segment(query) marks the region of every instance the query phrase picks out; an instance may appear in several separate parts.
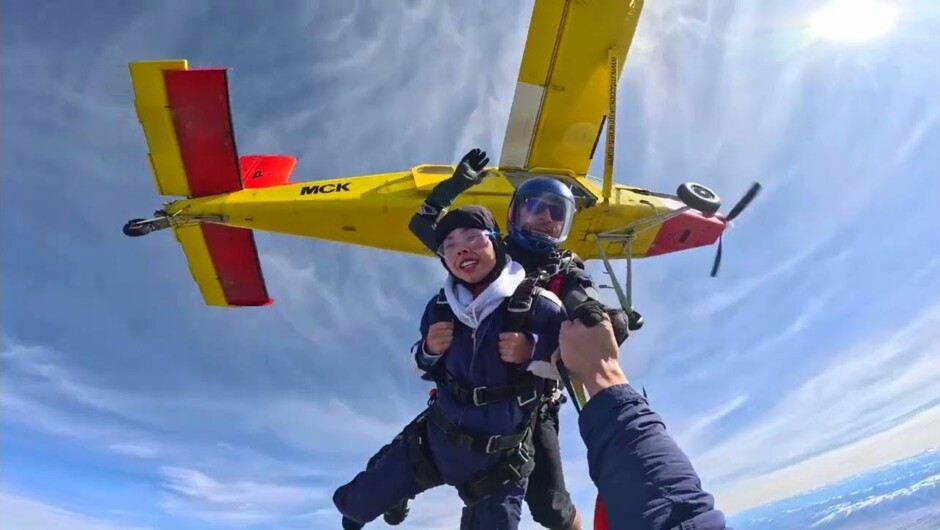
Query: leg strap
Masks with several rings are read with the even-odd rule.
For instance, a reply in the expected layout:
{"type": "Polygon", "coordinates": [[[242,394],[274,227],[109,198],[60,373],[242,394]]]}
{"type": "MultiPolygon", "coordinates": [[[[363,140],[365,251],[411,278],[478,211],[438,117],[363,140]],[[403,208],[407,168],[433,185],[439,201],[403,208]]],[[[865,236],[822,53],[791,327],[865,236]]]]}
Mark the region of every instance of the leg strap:
{"type": "Polygon", "coordinates": [[[439,471],[430,456],[427,446],[427,411],[425,411],[404,430],[405,441],[408,449],[408,457],[417,482],[422,489],[429,489],[442,484],[439,471]]]}
{"type": "Polygon", "coordinates": [[[523,444],[512,450],[482,474],[472,481],[457,487],[458,494],[466,506],[471,506],[487,498],[503,489],[509,484],[516,483],[528,477],[534,468],[533,449],[530,435],[523,444]]]}

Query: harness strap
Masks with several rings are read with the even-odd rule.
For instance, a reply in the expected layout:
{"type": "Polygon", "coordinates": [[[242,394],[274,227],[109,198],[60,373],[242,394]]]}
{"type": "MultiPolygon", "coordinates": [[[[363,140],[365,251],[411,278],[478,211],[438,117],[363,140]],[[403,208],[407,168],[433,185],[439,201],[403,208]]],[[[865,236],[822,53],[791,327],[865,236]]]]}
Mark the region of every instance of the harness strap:
{"type": "Polygon", "coordinates": [[[528,275],[517,288],[510,298],[506,308],[503,330],[511,332],[517,332],[526,328],[534,303],[535,298],[538,294],[538,290],[541,289],[540,285],[546,278],[545,274],[541,271],[528,275]]]}
{"type": "Polygon", "coordinates": [[[511,483],[516,483],[529,476],[535,467],[535,463],[532,457],[533,453],[530,442],[519,447],[516,451],[512,451],[486,471],[475,481],[461,485],[456,488],[459,496],[466,506],[471,506],[487,498],[511,483]]]}
{"type": "Polygon", "coordinates": [[[442,288],[439,292],[434,308],[434,323],[443,322],[449,322],[454,320],[454,314],[446,298],[445,290],[442,288]]]}
{"type": "Polygon", "coordinates": [[[438,470],[428,453],[425,436],[427,421],[427,409],[405,429],[404,434],[406,444],[408,451],[408,459],[414,472],[415,480],[422,489],[429,489],[435,487],[443,483],[438,470]]]}
{"type": "Polygon", "coordinates": [[[469,387],[464,384],[441,364],[436,364],[429,372],[435,382],[443,386],[454,399],[465,406],[482,406],[501,401],[516,400],[520,407],[524,407],[538,399],[539,395],[535,380],[529,379],[516,383],[506,385],[469,387]]]}
{"type": "Polygon", "coordinates": [[[437,405],[431,405],[427,419],[444,432],[449,443],[462,447],[471,451],[490,454],[508,450],[517,447],[531,433],[531,422],[527,422],[525,429],[520,433],[512,435],[488,435],[461,428],[451,421],[437,405]]]}

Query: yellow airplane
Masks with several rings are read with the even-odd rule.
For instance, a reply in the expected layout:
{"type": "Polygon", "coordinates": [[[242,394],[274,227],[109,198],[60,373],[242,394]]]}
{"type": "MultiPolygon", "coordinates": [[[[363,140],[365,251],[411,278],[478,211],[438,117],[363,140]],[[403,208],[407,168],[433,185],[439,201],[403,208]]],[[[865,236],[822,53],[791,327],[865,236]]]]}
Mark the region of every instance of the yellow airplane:
{"type": "MultiPolygon", "coordinates": [[[[170,227],[182,247],[205,302],[213,306],[257,306],[271,303],[258,259],[253,229],[431,256],[408,228],[410,218],[419,209],[431,188],[452,174],[454,165],[424,164],[394,172],[291,183],[289,179],[297,158],[283,155],[240,156],[233,136],[226,69],[190,69],[186,60],[137,61],[129,65],[137,114],[143,128],[157,190],[161,195],[180,197],[163,205],[151,219],[133,219],[124,226],[124,234],[135,237],[170,227]]],[[[719,243],[713,275],[717,270],[722,232],[759,190],[756,184],[728,215],[716,213],[721,204],[715,192],[698,183],[684,183],[673,196],[613,182],[617,84],[641,13],[643,0],[609,0],[585,2],[536,0],[533,11],[498,167],[487,168],[485,180],[460,196],[455,204],[482,204],[504,220],[514,188],[530,177],[547,176],[561,180],[573,190],[578,210],[565,246],[585,260],[602,259],[624,309],[631,309],[632,259],[659,255],[719,243]],[[587,174],[606,125],[603,181],[587,174]],[[609,262],[613,259],[627,259],[626,294],[609,262]]]]}

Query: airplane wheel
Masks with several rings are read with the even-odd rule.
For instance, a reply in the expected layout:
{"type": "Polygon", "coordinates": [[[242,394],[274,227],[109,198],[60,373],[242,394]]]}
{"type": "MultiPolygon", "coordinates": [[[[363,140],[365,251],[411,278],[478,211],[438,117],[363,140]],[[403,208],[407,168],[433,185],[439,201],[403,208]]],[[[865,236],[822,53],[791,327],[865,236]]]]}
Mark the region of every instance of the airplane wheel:
{"type": "Polygon", "coordinates": [[[644,320],[641,314],[635,310],[633,310],[628,313],[628,327],[629,331],[636,331],[642,328],[644,320]]]}
{"type": "Polygon", "coordinates": [[[123,228],[123,233],[130,237],[140,237],[150,233],[154,228],[152,224],[143,219],[132,219],[125,224],[123,228]]]}
{"type": "Polygon", "coordinates": [[[678,197],[689,207],[709,215],[713,214],[719,210],[721,203],[717,194],[705,186],[697,183],[682,183],[677,190],[678,197]]]}

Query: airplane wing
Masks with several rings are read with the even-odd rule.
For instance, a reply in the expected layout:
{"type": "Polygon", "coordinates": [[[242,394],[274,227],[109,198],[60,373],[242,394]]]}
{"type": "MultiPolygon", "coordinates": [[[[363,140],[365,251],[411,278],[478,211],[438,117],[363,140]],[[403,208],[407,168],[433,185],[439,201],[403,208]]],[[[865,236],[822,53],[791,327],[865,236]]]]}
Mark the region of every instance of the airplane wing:
{"type": "Polygon", "coordinates": [[[499,163],[501,169],[518,168],[522,169],[543,168],[569,170],[578,175],[585,175],[589,168],[608,112],[610,72],[607,53],[613,46],[619,59],[616,75],[619,79],[638,21],[644,0],[602,0],[596,1],[536,0],[531,20],[499,163]]]}

